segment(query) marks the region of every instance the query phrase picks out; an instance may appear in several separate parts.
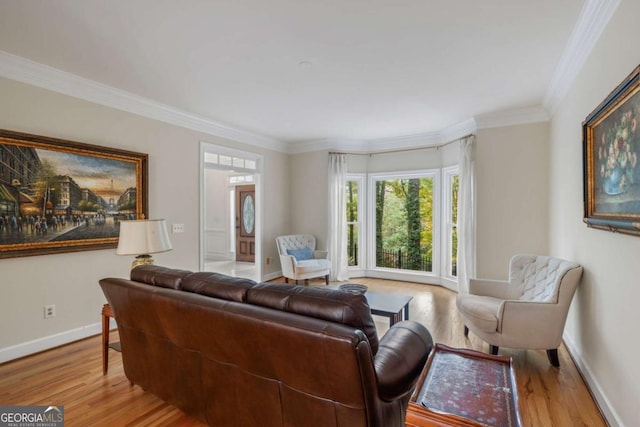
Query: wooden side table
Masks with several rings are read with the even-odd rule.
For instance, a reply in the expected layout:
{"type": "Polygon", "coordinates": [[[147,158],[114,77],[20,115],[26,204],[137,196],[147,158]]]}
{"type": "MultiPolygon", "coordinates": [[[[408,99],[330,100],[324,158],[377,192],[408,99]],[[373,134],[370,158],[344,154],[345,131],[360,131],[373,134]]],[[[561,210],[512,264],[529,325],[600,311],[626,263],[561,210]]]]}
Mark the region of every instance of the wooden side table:
{"type": "Polygon", "coordinates": [[[492,426],[518,427],[522,425],[519,412],[516,382],[511,358],[504,356],[494,356],[472,350],[451,348],[440,344],[436,344],[419,379],[407,411],[405,425],[412,427],[437,426],[462,426],[469,427],[492,426]]]}
{"type": "Polygon", "coordinates": [[[109,344],[110,318],[114,316],[109,304],[104,304],[101,312],[102,316],[102,351],[103,371],[103,375],[106,375],[108,371],[108,361],[109,353],[108,355],[109,348],[113,349],[117,351],[121,351],[120,343],[118,342],[109,344]]]}

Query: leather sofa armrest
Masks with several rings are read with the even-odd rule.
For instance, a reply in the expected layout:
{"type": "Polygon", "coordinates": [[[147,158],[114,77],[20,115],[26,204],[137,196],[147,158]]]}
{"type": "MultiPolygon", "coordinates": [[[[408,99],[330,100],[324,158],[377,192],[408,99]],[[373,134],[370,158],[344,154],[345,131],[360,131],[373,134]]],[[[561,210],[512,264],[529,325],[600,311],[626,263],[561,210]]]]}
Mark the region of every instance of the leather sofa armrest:
{"type": "Polygon", "coordinates": [[[509,294],[508,288],[509,286],[509,282],[500,280],[490,280],[469,278],[469,293],[475,295],[487,296],[496,298],[507,299],[509,294]]]}
{"type": "Polygon", "coordinates": [[[313,253],[314,260],[315,259],[327,259],[328,255],[328,251],[319,250],[315,250],[313,253]]]}
{"type": "Polygon", "coordinates": [[[428,330],[420,323],[411,320],[395,323],[380,340],[378,351],[374,359],[374,363],[378,384],[378,393],[381,399],[388,401],[392,401],[412,392],[433,346],[433,340],[428,330]]]}

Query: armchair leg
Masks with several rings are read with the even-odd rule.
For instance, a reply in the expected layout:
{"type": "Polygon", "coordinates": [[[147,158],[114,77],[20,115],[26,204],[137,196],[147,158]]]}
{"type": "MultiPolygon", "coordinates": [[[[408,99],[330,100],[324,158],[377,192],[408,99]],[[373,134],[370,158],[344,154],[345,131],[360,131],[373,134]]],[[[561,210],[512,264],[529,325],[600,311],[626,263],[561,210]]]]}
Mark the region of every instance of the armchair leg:
{"type": "Polygon", "coordinates": [[[329,285],[329,274],[325,275],[325,284],[328,285],[329,285]]]}
{"type": "Polygon", "coordinates": [[[285,279],[285,283],[287,283],[288,285],[289,281],[289,280],[286,276],[285,279]]]}
{"type": "Polygon", "coordinates": [[[464,327],[464,336],[467,337],[468,337],[469,333],[469,329],[465,324],[464,327]]]}
{"type": "Polygon", "coordinates": [[[490,345],[490,354],[494,355],[498,355],[499,347],[497,346],[490,345]]]}
{"type": "Polygon", "coordinates": [[[552,366],[556,367],[560,367],[558,355],[558,350],[556,349],[548,349],[547,351],[547,355],[550,362],[552,366]]]}

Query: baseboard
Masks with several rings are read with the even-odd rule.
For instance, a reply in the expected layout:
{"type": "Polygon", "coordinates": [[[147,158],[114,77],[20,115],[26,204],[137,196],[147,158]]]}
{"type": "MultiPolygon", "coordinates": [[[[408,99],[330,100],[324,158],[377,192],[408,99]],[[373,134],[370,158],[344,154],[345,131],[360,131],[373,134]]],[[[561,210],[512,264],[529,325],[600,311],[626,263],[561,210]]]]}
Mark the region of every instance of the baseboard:
{"type": "MultiPolygon", "coordinates": [[[[99,322],[78,328],[52,335],[23,343],[0,349],[0,363],[4,363],[13,360],[56,347],[86,338],[94,335],[101,334],[102,328],[101,323],[99,322]]],[[[116,328],[115,321],[111,319],[110,328],[116,328]]]]}
{"type": "Polygon", "coordinates": [[[366,274],[366,270],[365,270],[361,268],[353,267],[349,267],[348,270],[349,280],[354,279],[367,277],[366,274]]]}
{"type": "Polygon", "coordinates": [[[444,287],[454,292],[458,293],[459,289],[458,288],[458,282],[450,279],[445,278],[441,278],[439,284],[444,287]]]}
{"type": "Polygon", "coordinates": [[[377,278],[382,279],[402,281],[435,285],[442,285],[440,277],[426,275],[421,273],[416,273],[408,271],[403,271],[401,272],[384,270],[380,269],[381,270],[366,270],[366,277],[377,278]]]}
{"type": "Polygon", "coordinates": [[[612,427],[616,427],[625,425],[622,422],[603,391],[599,383],[596,379],[587,363],[583,360],[577,348],[566,332],[563,336],[563,340],[568,351],[582,377],[586,383],[589,390],[607,423],[612,427]]]}
{"type": "Polygon", "coordinates": [[[441,286],[457,293],[458,291],[458,286],[457,282],[447,278],[440,278],[440,277],[407,271],[400,272],[384,270],[357,270],[349,270],[350,280],[357,282],[357,278],[363,277],[366,278],[377,278],[382,279],[403,281],[441,286]]]}
{"type": "Polygon", "coordinates": [[[267,274],[263,274],[261,281],[268,281],[276,279],[283,276],[281,271],[277,271],[277,272],[267,274]]]}

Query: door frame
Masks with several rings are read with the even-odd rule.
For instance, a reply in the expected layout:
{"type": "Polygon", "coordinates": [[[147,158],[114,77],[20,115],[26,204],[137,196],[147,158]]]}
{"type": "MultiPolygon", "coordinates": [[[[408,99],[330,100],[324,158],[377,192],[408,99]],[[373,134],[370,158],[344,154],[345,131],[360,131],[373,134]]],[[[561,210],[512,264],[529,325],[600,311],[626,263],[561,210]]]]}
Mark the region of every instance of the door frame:
{"type": "Polygon", "coordinates": [[[199,267],[200,271],[204,271],[205,257],[205,193],[204,189],[205,185],[205,178],[204,174],[205,168],[210,168],[228,170],[237,170],[254,174],[255,196],[255,266],[256,276],[253,280],[262,281],[262,274],[263,268],[262,261],[263,221],[263,187],[262,183],[263,179],[263,156],[259,154],[210,143],[205,141],[200,141],[199,172],[199,255],[199,267]],[[221,154],[242,159],[254,161],[256,166],[255,170],[223,165],[213,165],[205,162],[205,153],[221,154]]]}

